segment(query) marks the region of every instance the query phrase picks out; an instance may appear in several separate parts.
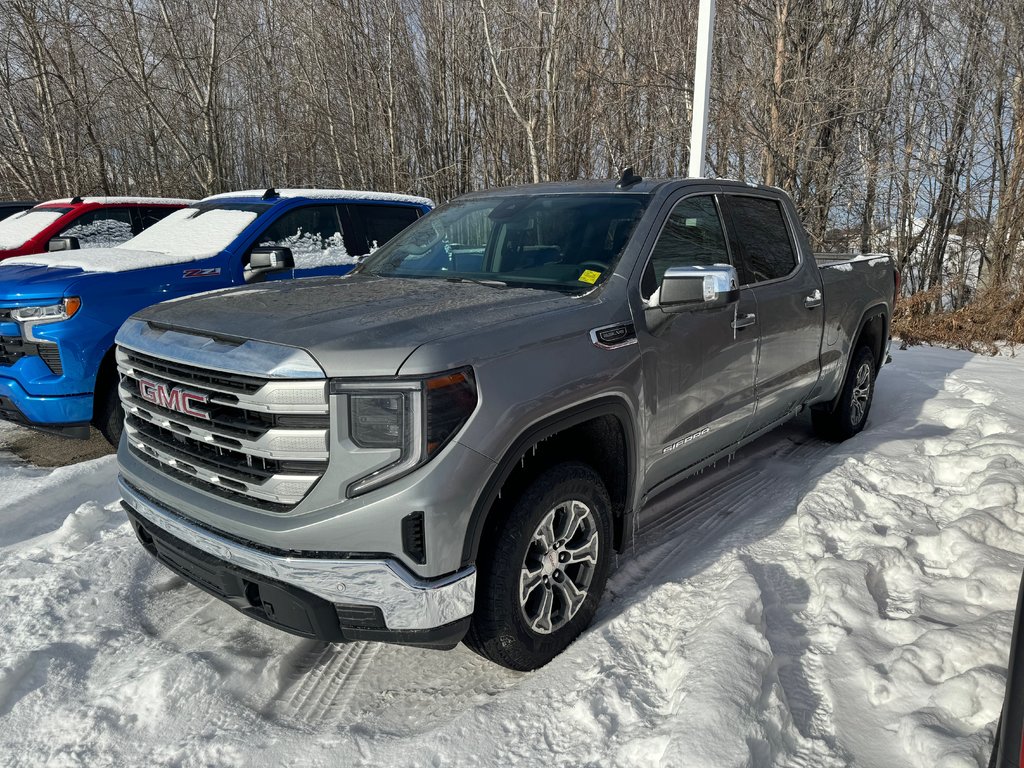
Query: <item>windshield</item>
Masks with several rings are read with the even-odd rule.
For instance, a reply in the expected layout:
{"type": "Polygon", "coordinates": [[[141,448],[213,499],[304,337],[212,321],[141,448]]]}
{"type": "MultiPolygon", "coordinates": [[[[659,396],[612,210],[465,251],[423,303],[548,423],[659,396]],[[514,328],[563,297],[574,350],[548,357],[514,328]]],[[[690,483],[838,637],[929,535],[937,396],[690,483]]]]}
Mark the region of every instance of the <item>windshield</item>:
{"type": "Polygon", "coordinates": [[[28,240],[42,232],[45,228],[54,223],[70,209],[62,208],[40,209],[36,208],[18,213],[0,221],[0,250],[10,250],[22,247],[28,240]]]}
{"type": "Polygon", "coordinates": [[[203,258],[216,255],[230,245],[259,214],[268,208],[271,204],[246,204],[236,203],[200,204],[175,211],[130,240],[117,247],[125,250],[146,251],[175,255],[183,261],[203,258]]]}
{"type": "Polygon", "coordinates": [[[598,194],[590,195],[548,195],[500,196],[457,201],[438,209],[409,227],[369,257],[357,271],[378,276],[491,281],[512,285],[572,291],[589,289],[612,272],[649,200],[647,195],[598,194]]]}

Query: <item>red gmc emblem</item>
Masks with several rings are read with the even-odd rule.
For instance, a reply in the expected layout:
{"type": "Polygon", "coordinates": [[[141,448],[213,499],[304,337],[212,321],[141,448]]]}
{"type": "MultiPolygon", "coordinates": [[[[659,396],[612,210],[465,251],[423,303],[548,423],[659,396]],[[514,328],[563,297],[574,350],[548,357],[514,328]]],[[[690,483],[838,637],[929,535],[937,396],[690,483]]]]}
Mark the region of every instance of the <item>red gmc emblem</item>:
{"type": "Polygon", "coordinates": [[[139,377],[138,382],[139,395],[145,400],[161,407],[206,420],[210,420],[209,412],[194,407],[198,404],[206,404],[209,400],[209,395],[188,390],[177,386],[171,387],[166,384],[156,382],[139,377]]]}

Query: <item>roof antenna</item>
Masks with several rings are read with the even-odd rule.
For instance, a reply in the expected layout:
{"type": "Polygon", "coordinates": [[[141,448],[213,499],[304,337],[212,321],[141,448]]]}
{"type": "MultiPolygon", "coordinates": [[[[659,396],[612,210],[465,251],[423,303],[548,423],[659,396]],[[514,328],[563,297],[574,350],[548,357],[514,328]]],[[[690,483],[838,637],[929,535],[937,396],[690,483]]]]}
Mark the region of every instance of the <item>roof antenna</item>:
{"type": "Polygon", "coordinates": [[[623,170],[620,178],[616,185],[616,188],[621,189],[625,189],[638,183],[644,180],[642,177],[634,173],[633,167],[629,166],[623,170]]]}
{"type": "Polygon", "coordinates": [[[71,204],[79,204],[83,203],[83,198],[80,196],[75,196],[70,200],[71,204]]]}
{"type": "Polygon", "coordinates": [[[280,196],[278,192],[272,187],[268,187],[265,191],[262,196],[262,200],[268,200],[276,198],[280,196]]]}

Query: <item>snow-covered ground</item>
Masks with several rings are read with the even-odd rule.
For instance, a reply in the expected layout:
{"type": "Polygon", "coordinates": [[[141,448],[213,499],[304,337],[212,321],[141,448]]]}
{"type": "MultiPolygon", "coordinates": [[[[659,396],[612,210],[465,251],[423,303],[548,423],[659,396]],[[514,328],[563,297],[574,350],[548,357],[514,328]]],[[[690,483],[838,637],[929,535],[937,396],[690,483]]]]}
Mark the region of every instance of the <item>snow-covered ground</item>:
{"type": "Polygon", "coordinates": [[[45,470],[0,453],[0,640],[0,765],[319,766],[814,766],[982,766],[1001,702],[1013,607],[1024,558],[1024,362],[939,349],[900,350],[881,376],[867,431],[839,447],[817,442],[800,421],[744,450],[731,465],[700,476],[647,550],[621,560],[594,626],[571,648],[542,671],[520,675],[489,665],[463,648],[446,653],[364,644],[329,646],[290,637],[245,618],[161,568],[138,546],[116,502],[114,457],[45,470]]]}

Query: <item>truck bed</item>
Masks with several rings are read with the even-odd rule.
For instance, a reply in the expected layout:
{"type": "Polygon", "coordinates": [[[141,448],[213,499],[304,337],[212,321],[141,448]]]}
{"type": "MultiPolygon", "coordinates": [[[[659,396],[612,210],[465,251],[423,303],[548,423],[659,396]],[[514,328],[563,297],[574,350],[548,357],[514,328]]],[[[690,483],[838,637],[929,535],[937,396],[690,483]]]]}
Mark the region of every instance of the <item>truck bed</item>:
{"type": "MultiPolygon", "coordinates": [[[[891,256],[881,253],[859,254],[835,254],[815,253],[814,257],[819,267],[824,295],[825,323],[822,344],[823,379],[832,379],[834,387],[846,372],[840,367],[833,367],[837,362],[847,360],[857,339],[853,336],[860,327],[865,310],[881,304],[891,304],[896,287],[894,262],[891,256]]],[[[883,335],[888,336],[888,327],[883,335]]]]}

